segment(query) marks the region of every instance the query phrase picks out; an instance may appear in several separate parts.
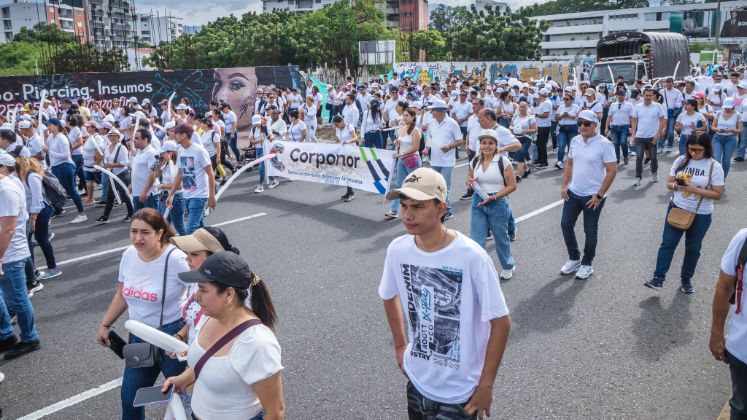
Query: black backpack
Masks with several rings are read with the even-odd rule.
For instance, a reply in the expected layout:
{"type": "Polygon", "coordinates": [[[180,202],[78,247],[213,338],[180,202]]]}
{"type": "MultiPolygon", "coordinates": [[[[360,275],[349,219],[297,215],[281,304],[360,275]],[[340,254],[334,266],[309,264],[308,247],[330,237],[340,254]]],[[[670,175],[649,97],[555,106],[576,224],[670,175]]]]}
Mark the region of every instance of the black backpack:
{"type": "Polygon", "coordinates": [[[49,201],[51,206],[55,208],[59,208],[63,207],[66,201],[66,192],[59,180],[55,175],[50,172],[46,172],[42,178],[42,185],[44,193],[49,201]]]}
{"type": "Polygon", "coordinates": [[[729,302],[732,304],[736,304],[735,314],[740,314],[741,310],[741,301],[742,299],[743,285],[744,267],[747,262],[747,240],[745,240],[742,245],[741,251],[740,251],[737,263],[736,272],[736,278],[734,283],[735,287],[735,291],[732,295],[729,302]]]}
{"type": "MultiPolygon", "coordinates": [[[[501,158],[498,161],[498,165],[504,184],[504,186],[507,185],[504,172],[505,170],[503,162],[503,157],[501,154],[501,158]]],[[[471,166],[472,169],[474,173],[474,171],[478,165],[479,155],[477,155],[472,159],[471,166]]]]}

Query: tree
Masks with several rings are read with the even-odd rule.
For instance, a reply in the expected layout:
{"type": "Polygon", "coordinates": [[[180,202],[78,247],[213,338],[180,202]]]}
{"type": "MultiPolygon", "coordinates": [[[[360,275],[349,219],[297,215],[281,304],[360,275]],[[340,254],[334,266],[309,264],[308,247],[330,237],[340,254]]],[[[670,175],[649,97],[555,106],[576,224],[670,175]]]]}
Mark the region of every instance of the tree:
{"type": "Polygon", "coordinates": [[[13,41],[38,42],[42,42],[50,44],[62,44],[72,42],[80,42],[76,35],[63,31],[53,24],[47,24],[44,22],[39,22],[31,28],[25,27],[21,28],[18,34],[14,35],[13,41]]]}
{"type": "Polygon", "coordinates": [[[420,50],[424,51],[427,60],[432,61],[447,60],[446,40],[440,31],[429,29],[416,31],[412,34],[409,41],[410,43],[411,57],[416,57],[418,56],[417,52],[420,50]]]}

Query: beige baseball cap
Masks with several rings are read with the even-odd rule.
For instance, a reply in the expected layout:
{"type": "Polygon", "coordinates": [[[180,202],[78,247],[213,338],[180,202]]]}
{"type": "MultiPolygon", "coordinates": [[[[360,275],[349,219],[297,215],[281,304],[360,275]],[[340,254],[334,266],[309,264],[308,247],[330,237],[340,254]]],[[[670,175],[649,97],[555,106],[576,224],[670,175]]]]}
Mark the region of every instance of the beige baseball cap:
{"type": "Polygon", "coordinates": [[[420,201],[425,201],[435,199],[441,202],[446,202],[447,190],[446,182],[443,176],[439,173],[429,168],[423,168],[421,167],[408,175],[404,180],[401,188],[395,189],[391,191],[387,194],[386,198],[390,200],[396,199],[404,197],[420,201]]]}
{"type": "Polygon", "coordinates": [[[218,240],[211,234],[207,230],[200,228],[190,235],[173,237],[169,241],[185,253],[201,251],[210,251],[214,253],[225,251],[225,250],[218,240]]]}

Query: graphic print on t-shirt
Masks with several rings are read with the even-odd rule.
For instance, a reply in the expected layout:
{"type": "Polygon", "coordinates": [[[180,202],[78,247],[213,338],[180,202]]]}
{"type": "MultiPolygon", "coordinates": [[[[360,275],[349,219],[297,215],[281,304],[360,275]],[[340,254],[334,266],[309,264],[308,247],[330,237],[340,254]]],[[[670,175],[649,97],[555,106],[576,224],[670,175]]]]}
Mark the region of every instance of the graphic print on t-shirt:
{"type": "Polygon", "coordinates": [[[432,361],[437,364],[455,369],[459,369],[460,355],[460,345],[459,341],[460,327],[460,313],[462,278],[462,272],[457,270],[443,269],[402,264],[401,269],[403,278],[408,292],[407,297],[408,314],[413,340],[410,356],[432,361]]]}
{"type": "Polygon", "coordinates": [[[196,180],[195,158],[192,156],[181,156],[182,179],[183,189],[187,191],[193,191],[197,189],[196,180]]]}

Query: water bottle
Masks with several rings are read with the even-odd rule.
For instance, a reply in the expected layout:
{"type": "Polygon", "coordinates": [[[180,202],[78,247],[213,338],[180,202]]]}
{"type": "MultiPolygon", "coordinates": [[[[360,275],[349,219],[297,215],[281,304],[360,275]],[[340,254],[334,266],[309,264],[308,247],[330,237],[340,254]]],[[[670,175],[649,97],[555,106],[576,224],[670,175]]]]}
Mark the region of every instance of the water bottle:
{"type": "Polygon", "coordinates": [[[472,184],[472,188],[475,193],[484,201],[485,200],[489,197],[489,195],[481,185],[475,179],[472,184]]]}

